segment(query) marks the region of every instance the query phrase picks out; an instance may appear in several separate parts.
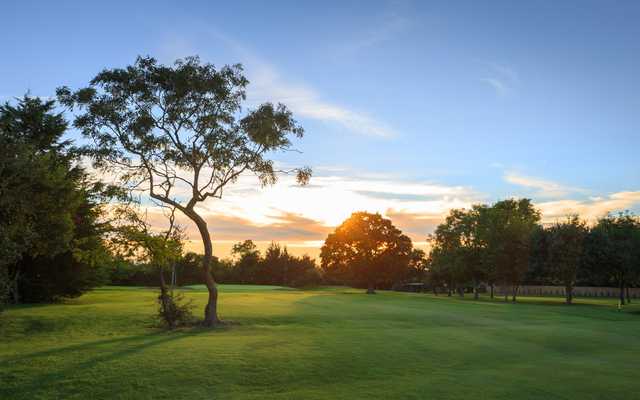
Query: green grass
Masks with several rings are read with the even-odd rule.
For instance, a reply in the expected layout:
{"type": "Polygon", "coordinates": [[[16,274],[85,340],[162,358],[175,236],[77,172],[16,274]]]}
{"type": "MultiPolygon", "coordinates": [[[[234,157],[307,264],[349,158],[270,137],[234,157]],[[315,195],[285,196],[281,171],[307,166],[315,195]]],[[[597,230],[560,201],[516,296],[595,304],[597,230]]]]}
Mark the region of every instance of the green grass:
{"type": "MultiPolygon", "coordinates": [[[[635,304],[617,312],[614,299],[577,300],[580,304],[568,307],[557,298],[528,298],[519,304],[440,297],[430,295],[382,292],[372,297],[347,288],[301,291],[275,287],[222,286],[221,315],[236,324],[213,330],[194,328],[166,333],[153,326],[155,291],[141,288],[104,288],[63,304],[12,307],[0,317],[0,399],[184,399],[581,399],[640,399],[640,307],[635,304]]],[[[202,307],[207,294],[197,286],[184,291],[202,307]]]]}

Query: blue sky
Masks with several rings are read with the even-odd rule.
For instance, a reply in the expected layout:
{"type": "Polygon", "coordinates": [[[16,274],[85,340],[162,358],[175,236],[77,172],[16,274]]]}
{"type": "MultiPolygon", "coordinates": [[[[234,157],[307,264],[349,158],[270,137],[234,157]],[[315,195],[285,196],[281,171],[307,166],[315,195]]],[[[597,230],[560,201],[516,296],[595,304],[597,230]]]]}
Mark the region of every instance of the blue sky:
{"type": "Polygon", "coordinates": [[[214,64],[243,63],[250,81],[248,107],[269,100],[287,103],[308,132],[296,146],[304,153],[275,156],[285,164],[313,166],[317,176],[315,188],[298,189],[283,180],[278,187],[246,194],[253,182],[239,182],[240,191],[219,204],[206,205],[213,225],[228,243],[251,236],[266,241],[271,237],[305,249],[317,246],[331,226],[355,208],[383,212],[420,242],[449,208],[515,196],[528,196],[539,204],[547,219],[559,218],[572,210],[592,219],[608,210],[640,209],[640,167],[637,157],[640,141],[640,7],[639,1],[429,2],[214,2],[20,2],[5,3],[0,19],[0,99],[5,101],[29,91],[34,95],[49,97],[60,84],[79,88],[103,68],[129,65],[138,54],[151,55],[166,63],[183,56],[199,54],[203,60],[214,64]],[[294,199],[302,204],[278,201],[283,198],[294,199]]]}

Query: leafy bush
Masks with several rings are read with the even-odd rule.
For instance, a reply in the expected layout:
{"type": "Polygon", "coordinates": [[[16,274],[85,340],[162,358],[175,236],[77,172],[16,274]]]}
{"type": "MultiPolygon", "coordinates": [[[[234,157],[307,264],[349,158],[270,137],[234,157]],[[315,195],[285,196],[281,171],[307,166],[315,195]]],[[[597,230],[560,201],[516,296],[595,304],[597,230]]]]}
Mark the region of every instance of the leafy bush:
{"type": "Polygon", "coordinates": [[[189,324],[193,319],[192,309],[195,308],[191,300],[186,300],[182,294],[177,292],[169,291],[165,288],[162,288],[157,300],[158,304],[158,317],[164,326],[170,329],[189,324]]]}

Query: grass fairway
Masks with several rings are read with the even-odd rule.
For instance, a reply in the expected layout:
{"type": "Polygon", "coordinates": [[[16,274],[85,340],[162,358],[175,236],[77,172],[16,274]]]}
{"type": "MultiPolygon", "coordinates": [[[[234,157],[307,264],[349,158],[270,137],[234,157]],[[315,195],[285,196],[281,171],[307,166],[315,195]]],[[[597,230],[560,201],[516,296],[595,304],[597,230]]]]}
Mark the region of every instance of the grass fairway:
{"type": "MultiPolygon", "coordinates": [[[[300,291],[274,287],[229,285],[222,288],[221,315],[237,324],[212,331],[196,328],[167,333],[153,327],[154,290],[104,287],[65,304],[13,307],[0,316],[0,399],[345,399],[640,399],[640,306],[634,305],[617,312],[614,299],[582,301],[570,307],[560,304],[561,299],[525,299],[518,304],[389,292],[371,296],[347,289],[300,291]]],[[[207,297],[205,291],[194,286],[184,291],[198,303],[198,314],[207,297]]]]}

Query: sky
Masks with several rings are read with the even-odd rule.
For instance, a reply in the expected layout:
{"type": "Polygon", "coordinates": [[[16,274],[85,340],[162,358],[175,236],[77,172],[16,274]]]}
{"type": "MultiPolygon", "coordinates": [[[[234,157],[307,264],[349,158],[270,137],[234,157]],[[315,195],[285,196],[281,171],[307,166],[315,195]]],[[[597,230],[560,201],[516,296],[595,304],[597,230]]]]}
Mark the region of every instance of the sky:
{"type": "MultiPolygon", "coordinates": [[[[286,103],[306,131],[304,139],[294,141],[299,153],[273,154],[279,165],[312,167],[314,174],[309,186],[302,188],[285,176],[273,187],[261,188],[252,176],[244,176],[220,199],[211,199],[199,209],[206,216],[214,242],[214,254],[226,256],[232,243],[251,238],[264,248],[272,239],[287,245],[294,253],[315,255],[327,234],[354,211],[381,212],[410,236],[416,245],[424,247],[427,237],[450,209],[515,197],[530,197],[549,223],[576,212],[591,221],[609,211],[640,211],[640,22],[640,1],[434,1],[212,2],[206,1],[8,2],[0,15],[0,101],[11,101],[27,92],[34,96],[51,97],[58,86],[82,87],[102,69],[129,66],[138,55],[150,55],[167,64],[191,54],[216,65],[242,63],[249,81],[245,111],[265,101],[286,103]]],[[[197,231],[183,219],[192,249],[199,249],[197,231]]],[[[158,212],[154,221],[160,227],[164,221],[158,212]]],[[[79,135],[71,130],[69,137],[78,141],[79,135]]]]}

